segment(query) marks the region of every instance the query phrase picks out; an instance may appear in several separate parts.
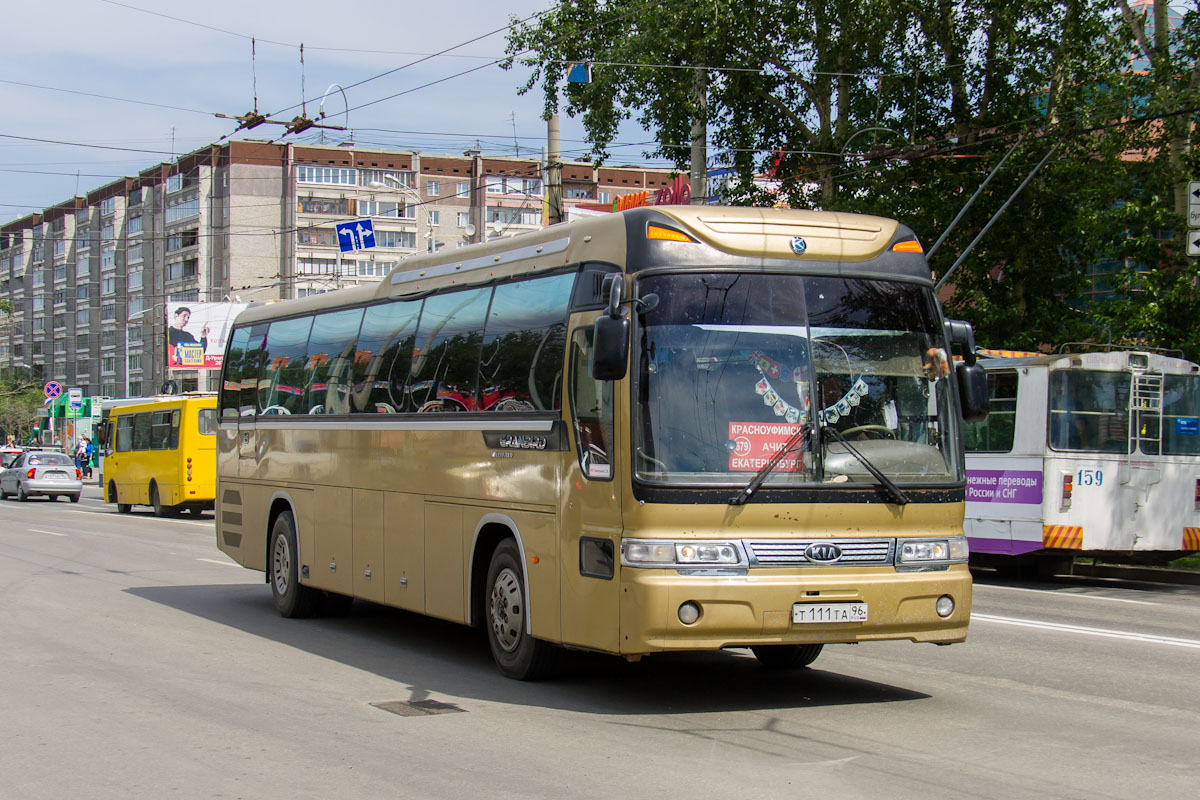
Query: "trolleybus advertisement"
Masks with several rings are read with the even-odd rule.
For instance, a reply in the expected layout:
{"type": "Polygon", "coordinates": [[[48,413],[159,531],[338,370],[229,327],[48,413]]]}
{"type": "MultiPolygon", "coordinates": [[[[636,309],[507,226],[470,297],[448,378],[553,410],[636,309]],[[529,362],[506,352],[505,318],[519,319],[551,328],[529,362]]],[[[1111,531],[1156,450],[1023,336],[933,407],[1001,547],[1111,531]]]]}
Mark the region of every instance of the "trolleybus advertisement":
{"type": "Polygon", "coordinates": [[[248,305],[233,303],[170,303],[166,309],[167,335],[167,369],[177,370],[186,369],[221,370],[227,338],[234,319],[248,305]]]}

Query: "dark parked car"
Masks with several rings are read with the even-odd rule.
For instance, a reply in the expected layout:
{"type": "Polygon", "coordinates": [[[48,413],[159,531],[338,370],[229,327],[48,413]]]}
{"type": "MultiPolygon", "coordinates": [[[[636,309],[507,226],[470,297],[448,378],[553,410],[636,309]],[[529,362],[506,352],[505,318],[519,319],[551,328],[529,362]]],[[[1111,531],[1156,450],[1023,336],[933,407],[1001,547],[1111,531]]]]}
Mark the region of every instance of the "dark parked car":
{"type": "Polygon", "coordinates": [[[75,466],[74,460],[63,452],[41,450],[29,450],[20,454],[7,469],[0,473],[0,499],[6,499],[14,493],[22,502],[35,495],[47,496],[52,501],[61,495],[69,497],[72,502],[79,502],[82,490],[81,472],[75,466]]]}

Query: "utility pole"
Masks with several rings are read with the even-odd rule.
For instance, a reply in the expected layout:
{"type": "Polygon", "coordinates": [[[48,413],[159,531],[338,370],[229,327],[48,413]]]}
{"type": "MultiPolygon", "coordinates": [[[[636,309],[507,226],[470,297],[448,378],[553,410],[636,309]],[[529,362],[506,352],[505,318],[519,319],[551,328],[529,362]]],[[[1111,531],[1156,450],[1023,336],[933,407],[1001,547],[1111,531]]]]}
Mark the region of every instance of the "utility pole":
{"type": "Polygon", "coordinates": [[[559,116],[555,114],[549,117],[547,121],[548,129],[548,150],[546,166],[546,193],[548,213],[548,224],[553,225],[564,221],[562,190],[562,168],[560,148],[560,131],[559,116]]]}
{"type": "Polygon", "coordinates": [[[707,128],[706,124],[707,110],[707,70],[698,68],[695,72],[693,91],[694,106],[691,133],[690,170],[691,204],[705,204],[707,200],[707,159],[706,148],[707,128]]]}

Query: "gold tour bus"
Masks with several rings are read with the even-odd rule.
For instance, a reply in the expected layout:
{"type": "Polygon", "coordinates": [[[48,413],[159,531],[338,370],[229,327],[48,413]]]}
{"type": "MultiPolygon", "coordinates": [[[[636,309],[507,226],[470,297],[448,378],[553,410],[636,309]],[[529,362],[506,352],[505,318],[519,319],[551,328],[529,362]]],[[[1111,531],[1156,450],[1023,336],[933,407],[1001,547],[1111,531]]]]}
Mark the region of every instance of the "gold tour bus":
{"type": "Polygon", "coordinates": [[[920,245],[911,230],[890,219],[839,213],[702,206],[656,206],[599,216],[493,242],[409,258],[383,282],[247,309],[235,321],[224,363],[218,427],[217,545],[243,566],[264,572],[282,616],[341,613],[355,597],[485,629],[496,664],[504,675],[527,680],[547,673],[559,646],[605,652],[633,659],[658,652],[748,647],[767,668],[806,667],[826,644],[900,639],[949,645],[967,637],[972,588],[963,529],[965,483],[959,418],[982,419],[987,413],[986,377],[975,361],[971,326],[943,318],[920,245]]]}

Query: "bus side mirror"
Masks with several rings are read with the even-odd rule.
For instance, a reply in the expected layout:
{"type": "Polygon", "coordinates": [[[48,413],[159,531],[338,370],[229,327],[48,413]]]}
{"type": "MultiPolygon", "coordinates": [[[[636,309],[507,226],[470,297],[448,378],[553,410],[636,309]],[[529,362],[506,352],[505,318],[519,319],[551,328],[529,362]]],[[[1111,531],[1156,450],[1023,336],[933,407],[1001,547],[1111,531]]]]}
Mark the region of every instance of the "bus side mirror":
{"type": "Polygon", "coordinates": [[[593,325],[593,349],[590,372],[594,380],[620,380],[625,376],[628,365],[628,346],[630,326],[629,319],[625,317],[612,317],[605,314],[597,318],[593,325]]]}
{"type": "Polygon", "coordinates": [[[970,363],[961,362],[956,365],[956,374],[963,420],[967,422],[981,422],[987,419],[989,411],[989,403],[986,372],[983,367],[976,363],[970,363]]]}
{"type": "Polygon", "coordinates": [[[100,447],[104,447],[107,445],[108,435],[108,425],[103,423],[97,427],[96,432],[97,442],[100,447]]]}

